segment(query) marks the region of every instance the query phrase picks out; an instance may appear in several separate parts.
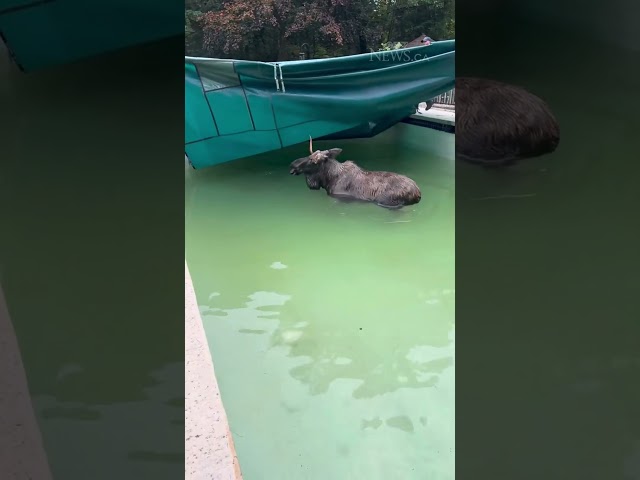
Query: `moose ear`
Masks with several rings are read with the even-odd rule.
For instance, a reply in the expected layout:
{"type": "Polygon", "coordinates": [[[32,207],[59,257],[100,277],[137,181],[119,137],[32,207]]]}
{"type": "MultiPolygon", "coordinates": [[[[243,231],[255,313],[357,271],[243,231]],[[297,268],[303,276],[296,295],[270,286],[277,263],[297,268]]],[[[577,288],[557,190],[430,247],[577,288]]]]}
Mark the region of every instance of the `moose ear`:
{"type": "Polygon", "coordinates": [[[334,148],[329,150],[329,154],[331,158],[336,158],[342,151],[342,149],[338,148],[334,148]]]}

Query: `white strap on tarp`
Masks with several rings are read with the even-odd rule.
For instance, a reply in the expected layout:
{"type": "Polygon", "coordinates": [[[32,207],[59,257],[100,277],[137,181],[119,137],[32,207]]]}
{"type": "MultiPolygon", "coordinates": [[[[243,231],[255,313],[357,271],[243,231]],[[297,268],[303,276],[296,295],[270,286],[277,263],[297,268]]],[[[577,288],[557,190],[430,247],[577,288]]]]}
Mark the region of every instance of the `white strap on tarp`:
{"type": "Polygon", "coordinates": [[[278,63],[274,64],[274,78],[276,85],[277,91],[280,91],[280,86],[278,76],[278,63]]]}
{"type": "Polygon", "coordinates": [[[274,78],[276,85],[276,87],[278,91],[286,92],[284,82],[283,76],[282,69],[281,65],[277,63],[274,63],[274,78]]]}
{"type": "Polygon", "coordinates": [[[285,87],[283,75],[282,68],[283,67],[279,64],[278,63],[278,67],[280,71],[280,81],[282,88],[283,93],[286,92],[285,87]]]}

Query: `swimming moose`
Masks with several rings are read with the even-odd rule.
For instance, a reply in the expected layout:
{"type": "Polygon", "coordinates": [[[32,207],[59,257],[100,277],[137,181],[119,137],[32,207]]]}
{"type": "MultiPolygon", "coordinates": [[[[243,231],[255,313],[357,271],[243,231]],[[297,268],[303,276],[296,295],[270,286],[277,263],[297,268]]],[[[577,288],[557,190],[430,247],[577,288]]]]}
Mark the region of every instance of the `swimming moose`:
{"type": "Polygon", "coordinates": [[[541,99],[523,88],[492,80],[469,77],[456,78],[456,135],[455,139],[456,159],[462,160],[486,166],[509,166],[519,160],[541,156],[555,151],[559,143],[560,131],[558,123],[548,105],[541,99]]]}
{"type": "Polygon", "coordinates": [[[310,156],[299,158],[290,164],[290,175],[305,175],[307,186],[313,190],[324,189],[328,195],[337,198],[372,202],[382,207],[392,209],[398,209],[408,205],[417,204],[421,199],[421,192],[416,183],[408,177],[395,173],[379,171],[366,171],[351,161],[340,162],[335,159],[343,150],[339,148],[313,152],[312,139],[310,138],[309,148],[310,156]]]}

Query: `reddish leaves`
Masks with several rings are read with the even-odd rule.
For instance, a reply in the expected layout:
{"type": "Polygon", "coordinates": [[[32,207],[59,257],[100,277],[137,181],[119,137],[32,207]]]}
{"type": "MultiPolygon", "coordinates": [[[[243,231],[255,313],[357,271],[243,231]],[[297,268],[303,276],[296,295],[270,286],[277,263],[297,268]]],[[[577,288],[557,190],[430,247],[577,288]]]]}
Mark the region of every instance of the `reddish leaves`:
{"type": "Polygon", "coordinates": [[[226,54],[239,50],[247,41],[247,37],[251,37],[267,28],[280,28],[285,27],[291,12],[291,0],[263,0],[259,2],[243,0],[245,1],[231,1],[224,4],[221,10],[208,12],[203,15],[204,25],[203,29],[205,46],[211,50],[221,49],[226,54]]]}
{"type": "Polygon", "coordinates": [[[360,53],[379,48],[381,43],[389,41],[404,43],[423,32],[437,39],[453,38],[455,29],[454,16],[454,0],[185,0],[188,10],[185,16],[187,40],[187,51],[197,51],[198,55],[221,56],[269,61],[296,58],[301,51],[301,45],[306,44],[306,53],[314,57],[360,53]]]}
{"type": "Polygon", "coordinates": [[[316,32],[329,41],[342,46],[344,39],[344,31],[338,19],[340,13],[352,0],[314,0],[303,2],[292,0],[263,0],[259,2],[247,0],[225,2],[220,10],[208,12],[202,15],[205,49],[212,51],[220,50],[227,54],[237,52],[253,40],[259,40],[255,37],[269,29],[275,29],[279,34],[278,42],[297,34],[309,31],[316,32]]]}

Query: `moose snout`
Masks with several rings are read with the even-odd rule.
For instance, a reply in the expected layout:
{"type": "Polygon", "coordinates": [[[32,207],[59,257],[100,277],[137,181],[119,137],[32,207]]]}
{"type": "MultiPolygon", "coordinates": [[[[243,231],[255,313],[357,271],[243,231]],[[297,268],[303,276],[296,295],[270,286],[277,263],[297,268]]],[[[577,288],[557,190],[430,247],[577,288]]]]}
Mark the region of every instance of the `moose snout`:
{"type": "Polygon", "coordinates": [[[292,175],[299,175],[301,172],[299,168],[293,165],[291,165],[289,173],[292,175]]]}
{"type": "Polygon", "coordinates": [[[297,175],[301,174],[301,172],[300,167],[307,161],[307,157],[303,157],[296,160],[290,164],[290,174],[293,175],[297,175]]]}

